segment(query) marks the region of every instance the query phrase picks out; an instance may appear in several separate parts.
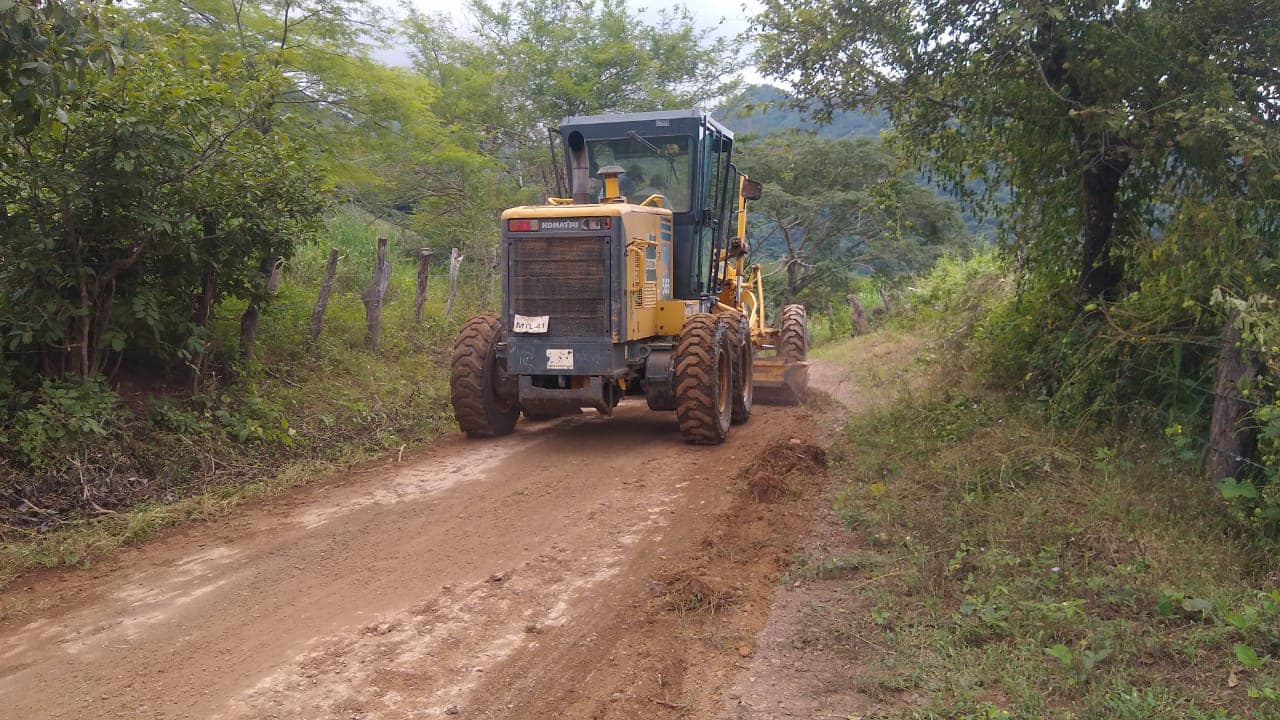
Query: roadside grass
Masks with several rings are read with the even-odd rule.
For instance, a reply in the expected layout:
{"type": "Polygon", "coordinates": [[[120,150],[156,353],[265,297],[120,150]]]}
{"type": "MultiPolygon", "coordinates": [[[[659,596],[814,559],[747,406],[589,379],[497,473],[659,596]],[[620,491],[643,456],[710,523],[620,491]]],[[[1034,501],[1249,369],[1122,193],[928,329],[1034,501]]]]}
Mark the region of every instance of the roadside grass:
{"type": "Polygon", "coordinates": [[[448,269],[433,265],[423,323],[416,328],[413,317],[416,238],[404,236],[394,228],[349,209],[334,215],[321,242],[303,248],[287,266],[279,293],[261,314],[256,361],[247,364],[239,359],[239,321],[244,302],[228,301],[219,308],[211,329],[212,376],[194,397],[181,379],[164,373],[128,379],[111,398],[118,410],[110,434],[73,453],[65,451],[61,463],[78,456],[100,474],[82,489],[77,484],[71,497],[64,478],[30,479],[27,498],[40,508],[0,523],[0,588],[32,568],[85,567],[122,546],[141,541],[163,528],[222,516],[238,505],[327,477],[359,463],[416,447],[454,428],[448,401],[448,361],[456,331],[471,314],[491,305],[492,287],[466,265],[452,317],[445,317],[448,269]],[[364,308],[358,294],[369,283],[378,236],[389,237],[393,271],[383,311],[382,341],[376,354],[366,349],[364,308]],[[313,349],[306,348],[306,329],[330,245],[343,253],[320,339],[313,349]],[[97,510],[80,510],[91,499],[97,510]]]}
{"type": "Polygon", "coordinates": [[[862,539],[856,553],[796,564],[791,577],[838,582],[848,602],[813,615],[817,641],[863,660],[859,689],[882,704],[886,718],[1038,718],[1130,720],[1165,718],[1280,718],[1280,609],[1276,551],[1233,527],[1225,510],[1196,477],[1197,460],[1164,438],[1064,428],[1047,422],[1040,407],[967,383],[952,372],[934,376],[884,409],[856,416],[832,451],[832,466],[839,483],[835,506],[842,521],[862,539]]]}

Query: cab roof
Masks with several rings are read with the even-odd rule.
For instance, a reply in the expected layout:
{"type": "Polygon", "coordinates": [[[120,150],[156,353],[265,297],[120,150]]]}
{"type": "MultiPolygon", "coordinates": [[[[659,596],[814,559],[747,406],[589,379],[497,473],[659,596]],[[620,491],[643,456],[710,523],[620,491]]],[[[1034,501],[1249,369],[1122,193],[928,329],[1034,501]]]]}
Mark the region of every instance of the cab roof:
{"type": "Polygon", "coordinates": [[[727,139],[733,140],[733,132],[714,119],[710,114],[700,110],[685,109],[632,113],[620,113],[586,116],[573,116],[564,118],[561,123],[562,129],[571,127],[575,128],[590,127],[594,129],[605,130],[609,128],[596,126],[619,126],[645,124],[650,124],[666,127],[671,127],[673,131],[692,129],[704,123],[718,131],[727,139]],[[658,121],[667,121],[669,125],[658,125],[658,121]]]}

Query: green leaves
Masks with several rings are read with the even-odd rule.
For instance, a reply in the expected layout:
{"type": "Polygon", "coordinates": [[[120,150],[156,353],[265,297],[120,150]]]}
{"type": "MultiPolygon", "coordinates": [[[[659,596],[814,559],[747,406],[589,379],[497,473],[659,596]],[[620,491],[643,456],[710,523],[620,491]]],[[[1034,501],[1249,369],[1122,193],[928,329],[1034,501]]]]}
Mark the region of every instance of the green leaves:
{"type": "Polygon", "coordinates": [[[1280,85],[1280,16],[1255,3],[1221,0],[1188,6],[1160,4],[909,2],[883,3],[870,0],[769,0],[754,22],[760,32],[758,57],[764,72],[790,80],[801,96],[829,110],[866,107],[888,110],[904,147],[977,208],[1001,217],[1007,239],[1018,244],[1027,271],[1068,289],[1077,280],[1089,299],[1120,281],[1143,229],[1166,225],[1169,214],[1154,209],[1178,204],[1179,199],[1247,194],[1255,198],[1238,217],[1267,217],[1274,234],[1278,208],[1260,204],[1275,196],[1280,103],[1270,89],[1280,85]],[[1081,277],[1097,267],[1104,271],[1104,279],[1081,277]]]}
{"type": "Polygon", "coordinates": [[[923,270],[949,248],[958,248],[972,239],[964,231],[954,205],[922,187],[907,173],[901,161],[888,146],[870,138],[830,140],[799,132],[778,134],[743,144],[738,163],[747,174],[767,185],[765,195],[750,209],[752,252],[763,258],[779,258],[784,270],[777,274],[788,302],[807,297],[821,306],[831,294],[844,294],[853,272],[869,270],[890,275],[923,270]]]}
{"type": "Polygon", "coordinates": [[[1046,654],[1056,659],[1069,674],[1068,685],[1073,685],[1085,681],[1097,665],[1104,661],[1111,653],[1109,649],[1094,649],[1082,646],[1077,651],[1073,651],[1064,644],[1060,643],[1045,649],[1046,654]]]}
{"type": "Polygon", "coordinates": [[[76,90],[67,123],[31,133],[24,143],[12,145],[10,161],[0,165],[0,195],[10,201],[11,212],[0,215],[0,254],[10,261],[0,266],[0,287],[24,288],[0,299],[0,334],[31,358],[48,357],[71,373],[92,377],[126,348],[135,355],[153,354],[164,363],[176,362],[171,349],[184,346],[193,332],[192,298],[202,296],[207,280],[213,304],[231,295],[249,298],[262,293],[262,259],[290,256],[294,243],[307,239],[323,206],[317,175],[299,143],[288,136],[300,131],[277,112],[274,102],[288,82],[275,70],[232,65],[215,70],[201,61],[190,39],[180,35],[166,40],[153,38],[147,53],[132,56],[120,73],[87,75],[76,90]]]}
{"type": "Polygon", "coordinates": [[[1270,658],[1264,655],[1260,657],[1252,647],[1248,645],[1238,643],[1234,645],[1234,652],[1235,656],[1242,666],[1250,670],[1255,670],[1260,668],[1267,663],[1270,658]]]}
{"type": "Polygon", "coordinates": [[[1242,482],[1238,481],[1234,478],[1225,478],[1215,486],[1219,491],[1224,499],[1228,500],[1249,499],[1257,499],[1258,493],[1252,482],[1246,481],[1242,482]]]}
{"type": "MultiPolygon", "coordinates": [[[[101,31],[101,9],[97,2],[80,3],[76,0],[56,0],[52,2],[36,2],[32,0],[0,0],[0,76],[0,138],[7,142],[12,135],[23,136],[36,131],[51,118],[64,116],[67,104],[86,72],[109,71],[118,63],[118,56],[109,51],[113,40],[101,31]]],[[[0,144],[0,162],[9,150],[0,144]]]]}
{"type": "Polygon", "coordinates": [[[1046,654],[1057,659],[1064,667],[1070,667],[1074,659],[1074,653],[1065,645],[1060,643],[1045,649],[1046,654]]]}

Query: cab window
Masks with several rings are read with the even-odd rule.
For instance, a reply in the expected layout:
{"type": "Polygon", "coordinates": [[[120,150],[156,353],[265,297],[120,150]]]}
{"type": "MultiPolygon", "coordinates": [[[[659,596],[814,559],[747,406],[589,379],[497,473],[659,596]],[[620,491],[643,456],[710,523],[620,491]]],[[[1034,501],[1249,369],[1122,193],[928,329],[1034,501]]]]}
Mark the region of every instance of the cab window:
{"type": "Polygon", "coordinates": [[[620,180],[621,192],[632,202],[641,202],[650,195],[659,194],[666,198],[666,207],[677,213],[690,211],[693,168],[693,158],[691,154],[692,138],[685,136],[657,136],[640,139],[632,138],[588,141],[590,168],[590,194],[597,199],[602,197],[603,183],[598,174],[600,168],[614,165],[622,167],[624,172],[620,180]]]}

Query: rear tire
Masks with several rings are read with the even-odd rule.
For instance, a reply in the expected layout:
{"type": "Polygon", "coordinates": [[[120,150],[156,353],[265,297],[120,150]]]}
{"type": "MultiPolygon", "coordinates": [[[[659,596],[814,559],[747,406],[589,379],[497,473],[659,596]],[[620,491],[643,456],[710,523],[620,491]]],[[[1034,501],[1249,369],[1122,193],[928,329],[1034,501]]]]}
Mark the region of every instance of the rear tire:
{"type": "Polygon", "coordinates": [[[792,304],[784,307],[781,314],[779,337],[779,354],[784,362],[802,362],[807,360],[808,342],[807,315],[804,305],[792,304]]]}
{"type": "Polygon", "coordinates": [[[496,357],[496,347],[502,336],[501,320],[495,314],[481,314],[473,317],[464,325],[455,342],[451,363],[450,397],[456,419],[462,431],[472,438],[494,437],[512,433],[520,411],[505,374],[505,366],[496,357]]]}
{"type": "Polygon", "coordinates": [[[730,428],[733,402],[733,356],[735,349],[730,346],[726,323],[716,316],[708,313],[699,313],[686,320],[676,352],[675,387],[677,417],[681,434],[687,442],[697,444],[718,444],[723,442],[730,428]]]}
{"type": "Polygon", "coordinates": [[[733,379],[733,403],[730,421],[734,424],[746,423],[750,417],[754,400],[753,374],[755,347],[752,341],[749,321],[745,315],[737,312],[725,315],[731,345],[735,350],[735,357],[733,379]]]}

